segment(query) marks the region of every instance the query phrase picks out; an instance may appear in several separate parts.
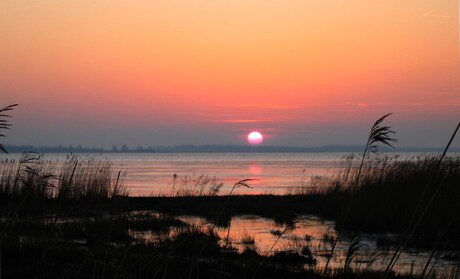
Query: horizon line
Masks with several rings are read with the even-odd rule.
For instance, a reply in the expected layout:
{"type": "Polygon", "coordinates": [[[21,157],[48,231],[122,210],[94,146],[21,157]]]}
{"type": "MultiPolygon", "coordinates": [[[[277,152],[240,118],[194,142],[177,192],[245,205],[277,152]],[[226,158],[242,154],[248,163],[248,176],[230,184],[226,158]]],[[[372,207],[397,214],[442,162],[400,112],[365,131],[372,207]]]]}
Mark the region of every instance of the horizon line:
{"type": "MultiPolygon", "coordinates": [[[[301,146],[279,145],[261,145],[257,146],[249,145],[219,144],[205,144],[201,145],[193,144],[184,144],[167,146],[161,145],[145,147],[141,145],[134,147],[130,147],[124,143],[122,146],[115,145],[111,148],[99,147],[90,147],[79,145],[75,146],[71,144],[66,146],[62,145],[56,145],[52,146],[46,145],[31,145],[24,144],[22,145],[4,145],[9,153],[39,152],[54,153],[147,153],[242,153],[246,152],[251,153],[260,153],[264,152],[268,153],[299,152],[361,152],[365,145],[363,144],[333,144],[317,146],[301,146]]],[[[379,151],[384,152],[435,152],[442,151],[445,147],[432,147],[407,146],[392,148],[383,146],[379,146],[379,151]]],[[[451,147],[449,152],[460,152],[460,147],[451,147]]]]}

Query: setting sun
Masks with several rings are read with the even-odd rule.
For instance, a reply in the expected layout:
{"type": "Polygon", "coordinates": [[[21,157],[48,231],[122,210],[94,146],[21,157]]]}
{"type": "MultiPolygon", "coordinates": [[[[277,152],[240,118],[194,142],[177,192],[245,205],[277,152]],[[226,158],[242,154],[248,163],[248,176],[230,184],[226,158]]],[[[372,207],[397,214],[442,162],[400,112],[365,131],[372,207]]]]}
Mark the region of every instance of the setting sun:
{"type": "Polygon", "coordinates": [[[256,131],[252,131],[254,132],[249,133],[247,137],[247,139],[250,144],[257,145],[262,143],[263,141],[263,136],[260,132],[256,131]]]}

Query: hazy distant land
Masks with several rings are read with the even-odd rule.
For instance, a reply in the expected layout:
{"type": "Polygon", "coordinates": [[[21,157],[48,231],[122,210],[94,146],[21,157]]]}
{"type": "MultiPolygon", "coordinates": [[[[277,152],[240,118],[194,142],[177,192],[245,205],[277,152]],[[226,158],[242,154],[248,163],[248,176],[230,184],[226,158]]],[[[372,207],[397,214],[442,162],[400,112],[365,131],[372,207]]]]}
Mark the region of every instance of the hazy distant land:
{"type": "MultiPolygon", "coordinates": [[[[261,146],[235,145],[185,145],[146,147],[142,146],[132,147],[125,145],[118,146],[114,145],[112,148],[86,147],[79,145],[75,146],[71,145],[65,146],[45,146],[23,145],[5,145],[6,149],[11,153],[35,152],[44,153],[288,153],[305,152],[309,153],[332,152],[362,152],[365,146],[357,145],[328,145],[312,147],[290,146],[275,146],[271,145],[261,146]]],[[[381,147],[379,151],[388,152],[443,152],[443,147],[398,147],[395,149],[381,147]]],[[[452,147],[449,152],[460,152],[460,148],[452,147]]]]}

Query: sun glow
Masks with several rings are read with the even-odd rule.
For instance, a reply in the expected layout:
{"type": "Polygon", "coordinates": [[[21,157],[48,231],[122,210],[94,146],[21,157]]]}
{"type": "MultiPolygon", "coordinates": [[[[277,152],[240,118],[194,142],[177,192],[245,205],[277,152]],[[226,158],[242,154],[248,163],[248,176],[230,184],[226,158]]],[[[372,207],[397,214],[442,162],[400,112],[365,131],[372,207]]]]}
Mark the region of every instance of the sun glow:
{"type": "Polygon", "coordinates": [[[416,1],[379,0],[334,1],[334,5],[322,0],[297,1],[261,0],[257,1],[187,0],[165,1],[99,1],[23,0],[19,1],[0,1],[0,38],[9,38],[0,42],[0,89],[3,105],[17,102],[28,109],[15,115],[16,130],[7,141],[19,144],[54,145],[67,144],[110,147],[114,143],[134,145],[229,144],[243,142],[250,132],[259,129],[266,133],[264,144],[302,146],[306,144],[317,146],[325,144],[353,144],[361,141],[359,133],[350,133],[350,128],[367,127],[367,121],[392,111],[407,133],[401,144],[435,146],[445,144],[435,134],[457,123],[460,100],[459,0],[445,1],[434,0],[416,1]],[[429,137],[418,137],[419,126],[428,123],[432,130],[429,137]]]}
{"type": "Polygon", "coordinates": [[[256,131],[252,131],[254,132],[249,133],[247,137],[247,139],[250,144],[257,145],[262,143],[263,141],[263,136],[260,132],[256,131]]]}

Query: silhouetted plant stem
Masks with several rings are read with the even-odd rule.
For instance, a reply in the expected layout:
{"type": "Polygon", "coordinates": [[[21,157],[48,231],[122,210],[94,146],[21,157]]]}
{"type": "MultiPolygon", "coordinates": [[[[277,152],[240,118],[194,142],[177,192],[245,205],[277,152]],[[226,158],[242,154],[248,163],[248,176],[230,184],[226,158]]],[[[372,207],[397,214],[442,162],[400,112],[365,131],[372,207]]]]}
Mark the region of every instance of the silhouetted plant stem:
{"type": "Polygon", "coordinates": [[[369,134],[365,148],[362,156],[361,161],[355,183],[351,186],[350,193],[350,197],[342,219],[341,224],[338,228],[339,230],[337,235],[332,246],[331,251],[324,268],[323,275],[326,275],[330,261],[333,256],[336,247],[341,237],[341,230],[344,226],[348,217],[353,202],[354,194],[355,190],[359,187],[360,179],[366,156],[369,151],[377,155],[377,144],[380,143],[388,146],[394,148],[390,142],[397,142],[397,139],[391,137],[390,135],[396,132],[392,131],[390,126],[379,126],[391,113],[390,113],[383,116],[376,121],[373,125],[369,134]]]}
{"type": "Polygon", "coordinates": [[[439,257],[438,258],[437,256],[435,261],[428,272],[429,273],[426,273],[427,271],[432,259],[433,259],[435,255],[438,250],[438,246],[442,243],[441,242],[447,234],[449,230],[449,229],[455,221],[460,213],[460,212],[456,211],[455,211],[451,219],[444,229],[441,234],[438,238],[433,248],[421,274],[421,278],[424,278],[426,274],[427,279],[429,275],[438,261],[439,257]]]}
{"type": "MultiPolygon", "coordinates": [[[[233,218],[230,218],[227,230],[226,241],[226,247],[228,247],[229,243],[229,237],[231,229],[232,219],[233,218]]],[[[232,212],[230,212],[230,216],[232,216],[232,212]]]]}
{"type": "Polygon", "coordinates": [[[2,241],[1,241],[2,239],[0,235],[0,279],[2,279],[2,252],[1,254],[2,248],[2,241]]]}
{"type": "Polygon", "coordinates": [[[417,219],[417,214],[421,207],[424,198],[433,179],[438,172],[440,168],[442,162],[448,150],[460,127],[460,122],[459,122],[450,139],[437,163],[437,164],[428,181],[425,186],[424,190],[421,195],[419,199],[418,203],[410,222],[403,237],[403,241],[402,242],[395,251],[386,269],[384,278],[387,278],[392,269],[399,258],[403,250],[415,232],[415,231],[427,212],[440,190],[440,185],[436,188],[435,192],[431,197],[425,207],[417,219]]]}
{"type": "MultiPolygon", "coordinates": [[[[230,198],[233,194],[234,190],[240,187],[244,187],[252,189],[252,187],[247,183],[255,180],[257,179],[245,179],[239,181],[234,184],[230,192],[221,208],[213,225],[210,230],[211,234],[212,234],[219,221],[219,219],[223,212],[229,202],[230,198]]],[[[197,261],[204,251],[205,247],[207,243],[207,238],[197,256],[197,261]]],[[[193,264],[191,265],[190,276],[191,276],[193,269],[193,264]]],[[[229,233],[230,231],[230,227],[228,232],[229,233]]]]}
{"type": "Polygon", "coordinates": [[[344,266],[344,273],[346,273],[350,270],[351,266],[351,264],[356,255],[356,253],[362,246],[361,241],[362,243],[362,240],[358,235],[356,232],[352,237],[350,243],[346,256],[344,266]]]}
{"type": "Polygon", "coordinates": [[[451,224],[454,219],[453,217],[452,219],[445,231],[442,232],[441,236],[439,236],[433,248],[427,261],[424,266],[422,273],[420,277],[423,278],[425,278],[425,273],[427,278],[429,274],[430,274],[436,264],[438,260],[438,257],[436,257],[436,259],[429,271],[428,271],[428,267],[429,267],[432,260],[437,252],[437,248],[446,234],[448,228],[451,224]]]}
{"type": "Polygon", "coordinates": [[[270,254],[274,248],[281,238],[289,229],[293,229],[295,228],[295,224],[299,222],[294,220],[292,223],[286,225],[286,226],[283,231],[279,234],[277,238],[274,242],[270,248],[267,252],[265,256],[263,261],[257,267],[251,279],[254,279],[256,276],[261,267],[265,264],[270,254]]]}
{"type": "MultiPolygon", "coordinates": [[[[252,188],[248,183],[257,179],[245,179],[239,181],[234,184],[230,192],[226,198],[221,208],[213,225],[210,230],[211,235],[214,231],[214,230],[218,223],[219,219],[227,205],[233,193],[236,189],[240,187],[244,187],[252,189],[252,188]]],[[[168,254],[162,262],[157,270],[154,274],[152,278],[156,278],[160,271],[163,266],[167,265],[168,261],[173,255],[176,250],[192,236],[191,234],[180,241],[176,246],[171,247],[171,249],[168,254]]],[[[191,265],[189,273],[189,278],[192,276],[194,267],[197,263],[203,252],[206,246],[208,238],[207,238],[196,256],[193,257],[196,258],[191,260],[196,262],[191,265]]],[[[148,264],[143,267],[144,269],[148,264]]],[[[133,276],[136,277],[137,275],[133,276]]]]}

